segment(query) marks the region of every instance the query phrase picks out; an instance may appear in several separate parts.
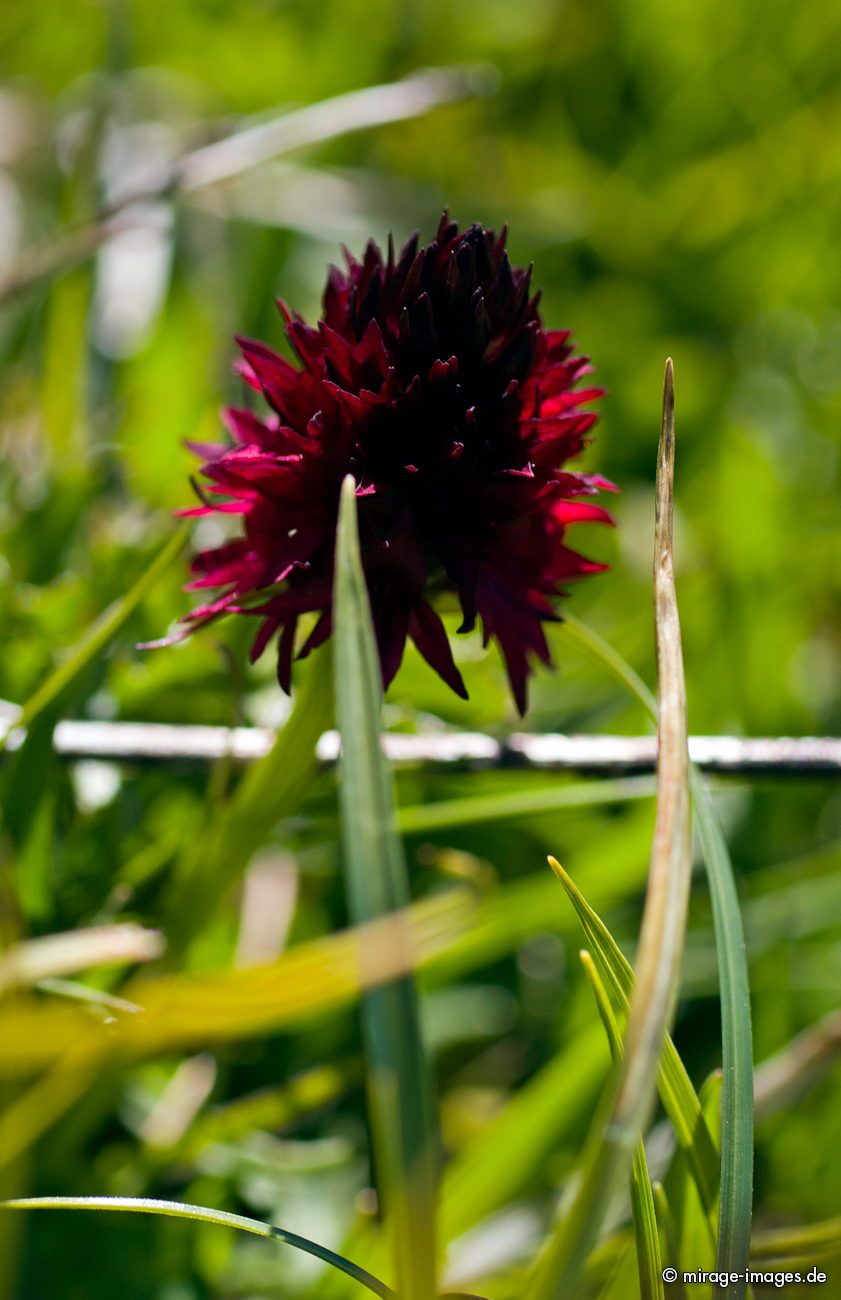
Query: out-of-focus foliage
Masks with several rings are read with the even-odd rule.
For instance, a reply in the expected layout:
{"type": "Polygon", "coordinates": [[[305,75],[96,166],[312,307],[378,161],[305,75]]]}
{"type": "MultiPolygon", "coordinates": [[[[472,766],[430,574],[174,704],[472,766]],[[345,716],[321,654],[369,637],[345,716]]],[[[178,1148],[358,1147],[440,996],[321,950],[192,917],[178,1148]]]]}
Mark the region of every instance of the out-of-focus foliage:
{"type": "MultiPolygon", "coordinates": [[[[171,508],[191,502],[186,440],[218,436],[218,407],[241,393],[230,368],[234,331],[279,341],[276,293],[314,319],[326,263],[371,235],[430,233],[445,203],[460,221],[510,222],[512,255],[534,263],[549,325],[571,326],[609,391],[588,462],[621,485],[615,535],[587,537],[587,550],[615,566],[574,593],[572,605],[652,681],[651,511],[662,358],[676,358],[679,451],[677,564],[692,731],[761,734],[837,733],[839,702],[839,422],[841,419],[841,13],[833,7],[714,1],[666,7],[655,0],[191,0],[7,5],[0,15],[0,280],[27,249],[89,219],[184,151],[253,121],[429,65],[490,63],[499,72],[496,93],[300,150],[175,203],[158,200],[95,256],[0,306],[0,698],[22,702],[114,598],[136,581],[172,527],[171,508]]],[[[458,1237],[453,1280],[497,1299],[517,1293],[516,1275],[576,1159],[609,1056],[576,956],[577,923],[544,855],[554,852],[624,944],[636,933],[651,828],[650,806],[568,808],[500,823],[493,810],[498,797],[548,783],[524,773],[400,774],[400,805],[487,796],[488,820],[405,837],[415,896],[476,889],[478,916],[436,949],[423,974],[425,1025],[438,1073],[445,1147],[453,1161],[442,1210],[443,1236],[458,1237]]],[[[267,1021],[241,1037],[186,1032],[129,1059],[98,1056],[95,1063],[40,1050],[67,1017],[134,1014],[101,1004],[65,1005],[68,989],[35,992],[45,1018],[36,1043],[51,1072],[2,1070],[0,1192],[163,1195],[275,1219],[285,1227],[338,1247],[353,1223],[363,1240],[371,1196],[355,1011],[338,1003],[290,1025],[267,1021]]],[[[1,901],[4,941],[108,921],[169,927],[174,906],[202,889],[202,854],[239,775],[217,770],[61,765],[51,757],[45,716],[22,753],[4,761],[1,901]]],[[[758,1058],[762,1062],[838,1003],[841,795],[820,781],[727,787],[720,800],[745,901],[758,1058]]],[[[234,1240],[210,1226],[84,1215],[0,1218],[0,1298],[158,1300],[329,1294],[320,1266],[273,1243],[234,1240]]],[[[317,781],[190,941],[167,952],[149,979],[206,978],[230,1026],[236,967],[272,959],[343,924],[334,778],[317,781]]],[[[281,721],[271,661],[246,668],[250,626],[220,625],[174,651],[139,652],[189,605],[171,568],[105,655],[76,684],[62,712],[89,717],[183,722],[281,721]]],[[[757,1221],[762,1229],[817,1221],[840,1209],[838,1074],[815,1072],[796,1110],[767,1108],[758,1128],[757,1221]]],[[[458,642],[470,701],[451,696],[411,653],[388,696],[388,722],[404,729],[434,724],[500,729],[514,724],[500,665],[473,637],[458,642]]],[[[554,636],[559,672],[537,675],[528,724],[536,729],[639,731],[645,720],[595,669],[554,636]]],[[[720,1060],[715,980],[706,892],[693,897],[685,998],[674,1037],[697,1087],[720,1060]]],[[[636,1273],[623,1264],[628,1220],[606,1245],[592,1284],[632,1296],[636,1273]]],[[[108,968],[79,978],[71,991],[124,992],[124,969],[108,968]]],[[[677,1163],[665,1173],[667,1193],[686,1181],[677,1163]]]]}

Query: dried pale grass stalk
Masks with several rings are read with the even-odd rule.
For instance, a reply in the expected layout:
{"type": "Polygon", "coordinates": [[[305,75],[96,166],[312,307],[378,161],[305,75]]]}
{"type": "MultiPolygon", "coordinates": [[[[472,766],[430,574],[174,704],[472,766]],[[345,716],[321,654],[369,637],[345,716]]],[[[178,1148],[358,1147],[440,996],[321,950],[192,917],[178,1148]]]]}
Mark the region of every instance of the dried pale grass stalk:
{"type": "Polygon", "coordinates": [[[0,993],[12,988],[30,986],[49,978],[66,976],[102,966],[131,964],[153,960],[162,954],[164,945],[161,933],[130,923],[97,927],[36,938],[14,945],[0,959],[0,993]]]}
{"type": "Polygon", "coordinates": [[[636,1143],[651,1111],[664,1036],[671,1024],[677,992],[685,932],[691,874],[690,800],[685,688],[673,561],[674,399],[673,365],[670,358],[666,364],[657,478],[654,577],[655,626],[658,669],[658,729],[657,808],[647,895],[638,952],[637,979],[631,1002],[622,1071],[607,1116],[600,1113],[586,1148],[582,1177],[577,1194],[543,1256],[537,1261],[527,1292],[527,1300],[556,1300],[576,1294],[577,1280],[612,1199],[626,1178],[636,1143]]]}
{"type": "Polygon", "coordinates": [[[617,1141],[633,1144],[653,1102],[657,1064],[664,1034],[671,1024],[680,972],[691,878],[690,801],[685,687],[673,560],[674,398],[673,365],[670,357],[666,363],[662,423],[658,457],[654,577],[655,618],[659,689],[658,708],[658,799],[647,896],[640,937],[636,986],[632,999],[626,1041],[626,1066],[618,1092],[611,1127],[617,1141]]]}

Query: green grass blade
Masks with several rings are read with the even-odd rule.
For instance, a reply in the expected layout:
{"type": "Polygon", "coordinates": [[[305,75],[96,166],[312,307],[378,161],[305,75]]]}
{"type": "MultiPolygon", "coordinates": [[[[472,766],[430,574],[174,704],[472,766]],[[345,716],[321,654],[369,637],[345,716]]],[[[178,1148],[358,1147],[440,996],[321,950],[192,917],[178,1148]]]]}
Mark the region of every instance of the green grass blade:
{"type": "MultiPolygon", "coordinates": [[[[640,1300],[664,1300],[659,1236],[651,1181],[643,1140],[638,1138],[633,1156],[631,1186],[631,1197],[640,1289],[640,1300]]],[[[621,1035],[607,991],[590,953],[585,951],[579,954],[585,974],[592,989],[601,1021],[605,1030],[614,1064],[619,1064],[623,1052],[621,1035]]]]}
{"type": "MultiPolygon", "coordinates": [[[[723,1066],[720,1211],[716,1267],[722,1272],[744,1275],[749,1258],[753,1189],[754,1117],[752,1039],[750,991],[743,925],[730,858],[718,818],[699,770],[692,770],[692,786],[697,825],[709,879],[718,958],[722,1015],[722,1056],[723,1066]]],[[[722,1291],[722,1300],[744,1300],[746,1283],[732,1281],[722,1291]]]]}
{"type": "MultiPolygon", "coordinates": [[[[707,1217],[708,1227],[714,1238],[716,1230],[719,1171],[718,1151],[705,1119],[701,1103],[671,1036],[666,1035],[658,1075],[658,1088],[663,1106],[674,1128],[680,1145],[684,1150],[707,1217]]],[[[627,1015],[634,979],[633,970],[603,921],[590,906],[564,869],[554,858],[549,858],[550,866],[562,884],[577,913],[601,975],[623,1013],[627,1015]]]]}
{"type": "MultiPolygon", "coordinates": [[[[337,544],[334,605],[335,617],[335,689],[337,720],[342,738],[341,804],[347,892],[351,916],[357,925],[390,915],[395,922],[408,902],[407,871],[396,826],[391,779],[380,747],[381,684],[380,669],[360,555],[354,481],[349,477],[343,484],[337,544]]],[[[435,1210],[437,1153],[431,1085],[422,1045],[414,986],[409,975],[367,992],[362,1003],[369,1072],[369,1104],[380,1188],[393,1231],[400,1295],[406,1300],[428,1300],[435,1295],[435,1210]]],[[[382,957],[373,944],[368,958],[375,963],[382,957]]],[[[402,941],[411,952],[408,931],[402,941]]],[[[400,943],[401,936],[395,932],[391,942],[400,943]]]]}
{"type": "Polygon", "coordinates": [[[657,703],[656,698],[644,681],[613,647],[594,630],[565,610],[560,630],[568,641],[579,648],[585,655],[598,663],[641,704],[643,709],[655,724],[657,719],[657,703]]]}
{"type": "MultiPolygon", "coordinates": [[[[165,544],[131,589],[103,613],[92,625],[72,652],[50,675],[25,703],[15,724],[15,729],[28,727],[51,705],[57,702],[85,670],[106,648],[180,554],[186,543],[189,527],[182,524],[165,544]]],[[[9,731],[0,738],[0,753],[6,747],[9,731]]]]}
{"type": "Polygon", "coordinates": [[[640,938],[637,979],[631,1002],[623,1063],[607,1117],[598,1116],[585,1152],[581,1182],[570,1208],[532,1271],[527,1293],[528,1300],[553,1300],[575,1294],[579,1275],[615,1192],[620,1188],[631,1161],[633,1150],[653,1104],[659,1058],[674,1007],[681,964],[691,873],[688,762],[685,692],[672,556],[674,434],[672,361],[666,367],[658,464],[654,583],[659,689],[658,745],[658,797],[647,897],[640,938]]]}
{"type": "Polygon", "coordinates": [[[397,815],[398,830],[404,835],[532,817],[564,809],[611,804],[652,797],[655,790],[653,780],[647,776],[620,779],[558,784],[508,794],[466,797],[401,808],[397,815]]]}
{"type": "Polygon", "coordinates": [[[0,1208],[13,1209],[64,1209],[102,1211],[133,1212],[188,1219],[237,1229],[257,1236],[278,1240],[330,1264],[384,1300],[397,1300],[394,1291],[384,1283],[342,1256],[306,1238],[252,1218],[220,1210],[179,1202],[147,1198],[91,1196],[87,1197],[69,1197],[59,1196],[17,1199],[0,1202],[0,1208]]]}

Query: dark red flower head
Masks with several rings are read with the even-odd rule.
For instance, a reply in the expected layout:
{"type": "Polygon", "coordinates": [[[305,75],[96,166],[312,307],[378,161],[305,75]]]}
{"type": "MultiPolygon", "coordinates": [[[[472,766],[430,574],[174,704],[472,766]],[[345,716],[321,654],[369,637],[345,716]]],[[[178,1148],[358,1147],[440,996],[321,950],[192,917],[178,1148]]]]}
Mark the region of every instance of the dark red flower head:
{"type": "Polygon", "coordinates": [[[289,692],[293,658],[302,658],[331,635],[333,560],[341,482],[349,472],[356,480],[362,555],[386,686],[397,671],[408,635],[426,660],[459,695],[467,694],[434,602],[437,593],[453,592],[462,606],[464,633],[481,620],[486,643],[494,637],[502,650],[517,705],[524,712],[532,657],[551,662],[542,623],[556,618],[552,603],[568,580],[603,569],[566,545],[567,526],[582,521],[612,522],[607,512],[587,499],[609,482],[559,468],[581,452],[597,416],[584,409],[602,390],[574,387],[590,369],[586,358],[573,356],[569,332],[543,330],[528,271],[510,266],[505,235],[474,226],[462,232],[444,214],[433,242],[421,249],[415,235],[396,257],[370,241],[361,262],[346,253],[347,271],[330,268],[321,319],[315,329],[279,303],[297,364],[291,364],[263,343],[241,338],[239,373],[267,402],[268,414],[233,407],[224,413],[232,445],[198,449],[207,459],[201,471],[211,484],[194,515],[231,514],[243,517],[240,537],[194,557],[191,589],[220,588],[217,598],[186,616],[192,627],[233,611],[261,618],[251,657],[255,660],[278,634],[278,678],[289,692]],[[299,620],[310,615],[302,645],[297,644],[299,620]]]}

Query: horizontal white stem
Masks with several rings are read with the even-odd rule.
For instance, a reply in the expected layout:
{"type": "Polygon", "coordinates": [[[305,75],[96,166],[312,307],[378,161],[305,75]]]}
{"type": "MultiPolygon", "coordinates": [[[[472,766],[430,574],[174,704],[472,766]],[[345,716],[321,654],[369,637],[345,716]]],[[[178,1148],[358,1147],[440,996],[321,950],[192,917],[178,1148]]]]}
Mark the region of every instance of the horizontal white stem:
{"type": "MultiPolygon", "coordinates": [[[[435,766],[446,765],[514,766],[613,773],[654,770],[657,743],[654,737],[514,733],[504,742],[481,732],[449,732],[422,735],[390,734],[383,737],[387,755],[392,762],[435,766]]],[[[58,723],[54,735],[55,751],[64,758],[169,763],[210,762],[227,756],[242,764],[260,758],[269,751],[276,735],[270,728],[69,720],[58,723]]],[[[694,736],[689,739],[690,758],[701,768],[722,773],[791,775],[820,774],[841,777],[841,739],[826,737],[772,737],[694,736]]],[[[338,734],[327,731],[318,743],[318,756],[323,763],[332,763],[338,758],[338,734]]],[[[25,734],[20,730],[10,737],[8,751],[19,748],[25,734]]]]}

